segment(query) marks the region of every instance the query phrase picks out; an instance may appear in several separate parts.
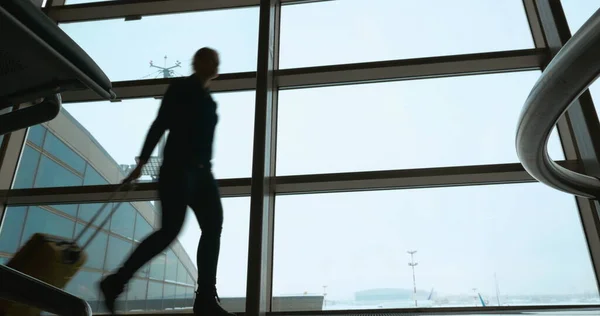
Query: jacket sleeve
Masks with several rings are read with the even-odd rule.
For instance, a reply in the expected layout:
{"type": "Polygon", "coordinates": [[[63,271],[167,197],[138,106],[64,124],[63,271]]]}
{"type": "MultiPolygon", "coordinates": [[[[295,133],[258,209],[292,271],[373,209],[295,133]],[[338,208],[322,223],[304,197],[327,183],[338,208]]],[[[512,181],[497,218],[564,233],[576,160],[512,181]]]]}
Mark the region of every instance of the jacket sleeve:
{"type": "Polygon", "coordinates": [[[140,156],[140,161],[147,162],[160,139],[166,131],[172,127],[173,118],[176,105],[177,107],[177,87],[174,85],[170,85],[165,94],[162,100],[157,116],[153,122],[147,134],[140,156]]]}

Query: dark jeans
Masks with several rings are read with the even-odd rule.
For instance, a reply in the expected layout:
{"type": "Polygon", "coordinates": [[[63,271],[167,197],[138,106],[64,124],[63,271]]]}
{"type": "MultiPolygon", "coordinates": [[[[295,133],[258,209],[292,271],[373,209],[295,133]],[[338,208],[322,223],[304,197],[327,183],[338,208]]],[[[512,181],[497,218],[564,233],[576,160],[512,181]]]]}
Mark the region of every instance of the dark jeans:
{"type": "Polygon", "coordinates": [[[183,170],[162,166],[159,181],[159,195],[162,211],[162,217],[161,228],[150,235],[138,246],[123,265],[118,273],[125,280],[129,280],[135,273],[140,268],[169,246],[179,234],[184,222],[188,205],[194,211],[202,232],[197,251],[198,279],[199,289],[214,289],[216,282],[216,276],[223,220],[223,211],[218,187],[210,168],[200,167],[189,170],[183,170]]]}

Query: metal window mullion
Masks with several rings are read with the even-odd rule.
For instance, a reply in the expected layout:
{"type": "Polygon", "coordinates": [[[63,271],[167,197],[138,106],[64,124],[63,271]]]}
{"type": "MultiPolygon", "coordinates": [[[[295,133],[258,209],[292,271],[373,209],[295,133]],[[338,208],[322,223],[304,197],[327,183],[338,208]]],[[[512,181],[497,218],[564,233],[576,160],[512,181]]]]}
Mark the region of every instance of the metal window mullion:
{"type": "MultiPolygon", "coordinates": [[[[0,190],[10,190],[14,182],[19,164],[21,155],[24,149],[28,129],[21,129],[4,136],[0,152],[0,190]]],[[[6,198],[0,194],[0,230],[4,219],[4,214],[8,205],[6,198]]]]}
{"type": "MultiPolygon", "coordinates": [[[[368,62],[277,70],[275,74],[278,87],[283,89],[314,87],[344,84],[348,85],[358,83],[424,79],[466,75],[534,70],[539,70],[549,60],[547,49],[525,49],[508,51],[406,59],[372,62],[368,62]]],[[[182,78],[172,78],[168,79],[136,80],[113,82],[113,89],[120,100],[139,98],[158,98],[163,95],[169,84],[182,78]]],[[[248,91],[256,89],[257,72],[252,72],[223,74],[212,83],[211,89],[214,93],[225,92],[248,91]]],[[[67,103],[98,101],[103,101],[97,94],[90,90],[64,92],[62,96],[63,102],[67,103]]]]}
{"type": "Polygon", "coordinates": [[[246,304],[245,316],[263,316],[271,310],[272,287],[273,225],[275,190],[275,136],[277,99],[275,79],[278,58],[279,26],[278,20],[282,3],[278,0],[260,0],[260,9],[257,72],[252,175],[250,210],[246,304]]]}
{"type": "MultiPolygon", "coordinates": [[[[576,150],[574,154],[580,162],[580,167],[584,173],[596,177],[600,176],[600,124],[589,91],[585,91],[578,99],[574,101],[566,112],[562,126],[559,123],[559,132],[562,142],[576,150]]],[[[560,0],[536,0],[536,6],[548,48],[553,57],[572,36],[560,0]]],[[[598,212],[598,202],[589,200],[584,198],[576,197],[582,225],[595,274],[597,287],[600,288],[600,218],[598,212]]]]}
{"type": "MultiPolygon", "coordinates": [[[[278,194],[287,194],[329,192],[348,192],[366,190],[426,188],[437,187],[519,183],[534,182],[533,178],[525,171],[520,163],[504,164],[395,170],[288,176],[279,176],[272,178],[271,190],[278,194]]],[[[7,204],[16,206],[23,205],[101,203],[107,200],[111,196],[118,185],[104,185],[98,186],[47,188],[24,189],[5,191],[0,191],[0,196],[7,195],[7,204]]],[[[251,196],[251,179],[246,179],[219,180],[219,186],[223,197],[251,196]]],[[[134,191],[117,195],[113,201],[132,201],[155,200],[157,193],[157,183],[152,183],[139,184],[134,191]]],[[[576,160],[559,161],[559,164],[573,170],[581,171],[581,163],[576,160]]]]}

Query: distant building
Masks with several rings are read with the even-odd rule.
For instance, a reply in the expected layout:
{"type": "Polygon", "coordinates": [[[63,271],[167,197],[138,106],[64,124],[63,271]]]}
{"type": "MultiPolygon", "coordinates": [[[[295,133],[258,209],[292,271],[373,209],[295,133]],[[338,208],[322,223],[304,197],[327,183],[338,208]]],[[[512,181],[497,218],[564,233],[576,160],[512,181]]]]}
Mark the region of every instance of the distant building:
{"type": "MultiPolygon", "coordinates": [[[[64,109],[58,117],[50,122],[33,127],[29,130],[13,189],[65,186],[96,185],[118,183],[125,175],[122,169],[85,128],[64,109]]],[[[115,269],[135,246],[157,226],[156,209],[151,202],[132,202],[122,204],[112,218],[87,249],[88,260],[84,267],[67,286],[68,291],[89,301],[95,313],[102,310],[98,301],[99,295],[96,283],[103,275],[115,269]]],[[[130,284],[121,307],[128,310],[155,310],[175,308],[175,303],[190,306],[194,294],[197,269],[177,240],[166,252],[156,258],[139,272],[130,284]]],[[[88,222],[102,204],[72,204],[68,205],[42,205],[23,207],[9,207],[0,228],[0,264],[6,262],[36,231],[68,238],[74,237],[88,222]]],[[[109,211],[108,207],[95,223],[101,223],[109,211]]]]}

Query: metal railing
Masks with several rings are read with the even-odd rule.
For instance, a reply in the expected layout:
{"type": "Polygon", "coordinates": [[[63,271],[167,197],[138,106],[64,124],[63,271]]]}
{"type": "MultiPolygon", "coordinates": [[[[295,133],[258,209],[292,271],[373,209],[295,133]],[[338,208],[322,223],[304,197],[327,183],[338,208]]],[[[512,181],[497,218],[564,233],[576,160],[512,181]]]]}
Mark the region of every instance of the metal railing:
{"type": "Polygon", "coordinates": [[[548,65],[534,86],[526,102],[519,119],[516,138],[516,146],[519,159],[527,172],[537,180],[556,189],[575,195],[594,199],[600,197],[600,180],[594,177],[575,172],[559,165],[550,158],[547,149],[549,135],[559,119],[572,103],[593,83],[600,73],[600,8],[573,36],[561,49],[548,65]]]}
{"type": "Polygon", "coordinates": [[[0,265],[0,299],[11,301],[35,307],[42,310],[55,314],[63,316],[92,316],[92,311],[90,305],[84,300],[53,286],[31,277],[4,265],[0,265]]]}

